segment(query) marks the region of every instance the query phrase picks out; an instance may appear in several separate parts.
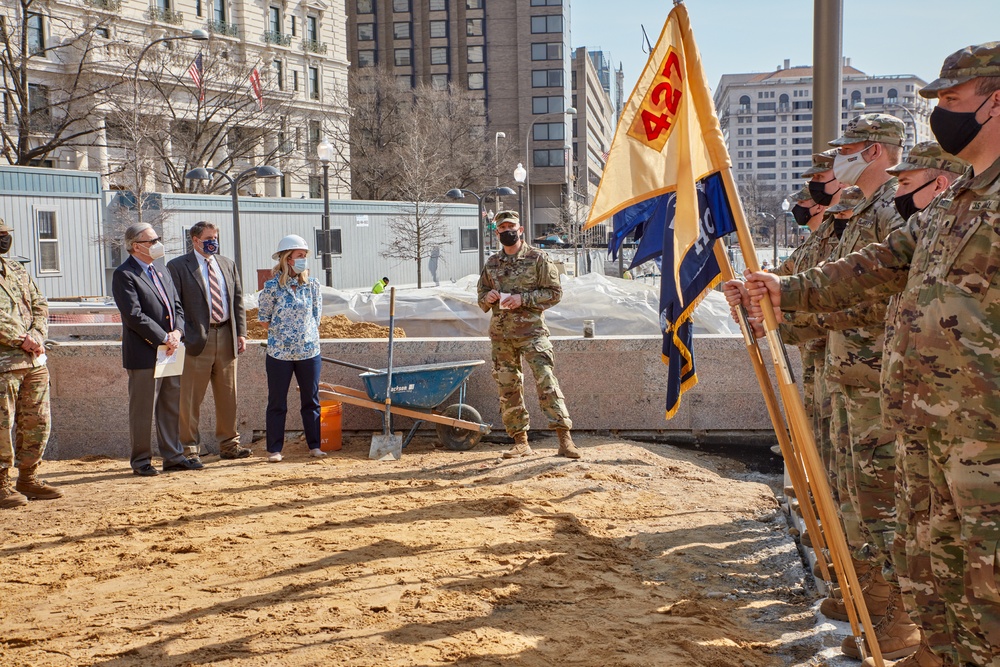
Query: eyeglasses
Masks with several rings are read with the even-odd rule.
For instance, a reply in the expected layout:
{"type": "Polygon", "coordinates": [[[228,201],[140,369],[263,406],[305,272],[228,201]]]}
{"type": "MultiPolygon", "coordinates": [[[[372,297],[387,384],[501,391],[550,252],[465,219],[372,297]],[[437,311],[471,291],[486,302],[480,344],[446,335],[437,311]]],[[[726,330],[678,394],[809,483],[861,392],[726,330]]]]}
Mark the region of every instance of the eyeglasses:
{"type": "Polygon", "coordinates": [[[156,243],[162,240],[158,237],[152,239],[139,241],[134,241],[134,243],[139,244],[146,244],[151,245],[156,243]]]}

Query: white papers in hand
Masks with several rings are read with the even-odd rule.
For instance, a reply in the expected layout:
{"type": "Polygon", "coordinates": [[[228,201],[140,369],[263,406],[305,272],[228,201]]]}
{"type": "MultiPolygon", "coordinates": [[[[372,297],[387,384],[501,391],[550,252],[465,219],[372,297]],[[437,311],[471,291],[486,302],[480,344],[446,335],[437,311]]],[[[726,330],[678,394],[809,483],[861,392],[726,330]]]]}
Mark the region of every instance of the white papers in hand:
{"type": "Polygon", "coordinates": [[[157,354],[156,363],[154,369],[154,378],[178,376],[182,373],[184,364],[185,352],[184,344],[180,344],[173,353],[168,355],[166,345],[160,345],[157,349],[157,354]]]}

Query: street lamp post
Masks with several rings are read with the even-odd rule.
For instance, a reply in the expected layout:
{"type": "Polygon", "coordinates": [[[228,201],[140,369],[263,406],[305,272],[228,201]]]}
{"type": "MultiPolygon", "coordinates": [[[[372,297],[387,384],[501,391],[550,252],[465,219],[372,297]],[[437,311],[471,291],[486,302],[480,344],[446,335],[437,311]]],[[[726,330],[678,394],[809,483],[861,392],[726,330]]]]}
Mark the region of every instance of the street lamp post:
{"type": "Polygon", "coordinates": [[[480,194],[465,189],[457,188],[452,189],[447,192],[446,196],[451,199],[463,199],[466,194],[475,197],[477,201],[478,243],[479,269],[481,273],[485,264],[484,239],[484,218],[483,203],[484,199],[492,195],[506,196],[515,194],[511,188],[505,186],[503,187],[494,187],[480,194]]]}
{"type": "Polygon", "coordinates": [[[914,145],[920,142],[918,125],[915,116],[909,109],[902,105],[894,103],[885,104],[886,109],[892,108],[899,109],[905,113],[913,126],[914,136],[914,145]]]}
{"type": "Polygon", "coordinates": [[[518,210],[520,219],[524,219],[524,215],[522,191],[527,175],[527,172],[521,163],[518,163],[513,174],[515,180],[518,184],[518,210]]]}
{"type": "MultiPolygon", "coordinates": [[[[559,111],[555,113],[543,114],[532,120],[525,136],[525,163],[528,167],[525,174],[525,188],[527,203],[527,214],[525,228],[525,233],[530,242],[534,237],[534,232],[532,216],[532,207],[530,191],[530,182],[528,175],[532,161],[530,159],[529,144],[535,124],[548,116],[559,115],[559,111]]],[[[563,111],[561,115],[576,115],[577,111],[575,107],[570,106],[563,111]]]]}
{"type": "Polygon", "coordinates": [[[323,182],[324,210],[322,220],[322,244],[320,250],[322,261],[322,266],[325,272],[326,287],[333,287],[333,279],[330,231],[330,213],[329,180],[328,174],[330,163],[333,157],[333,146],[325,137],[317,148],[317,154],[321,162],[323,171],[323,182]]]}
{"type": "Polygon", "coordinates": [[[240,227],[238,189],[239,182],[244,178],[251,175],[260,178],[276,178],[282,176],[282,172],[276,168],[265,165],[246,169],[234,178],[223,171],[208,167],[203,167],[192,169],[184,177],[191,180],[211,180],[211,173],[226,179],[230,185],[230,192],[232,200],[232,208],[234,251],[234,260],[238,276],[242,279],[242,259],[240,233],[240,227]]]}
{"type": "Polygon", "coordinates": [[[773,223],[773,239],[772,237],[773,245],[773,268],[777,268],[778,254],[777,244],[778,234],[778,227],[776,217],[770,213],[762,211],[757,212],[763,217],[770,217],[773,223]]]}
{"type": "Polygon", "coordinates": [[[142,200],[139,165],[140,158],[139,153],[139,146],[141,135],[139,128],[138,81],[139,70],[142,60],[151,47],[159,43],[178,40],[189,39],[197,41],[205,41],[209,39],[209,33],[202,29],[195,29],[190,34],[165,37],[154,40],[144,47],[137,58],[134,69],[132,85],[133,91],[133,124],[132,129],[136,154],[134,157],[135,161],[136,179],[135,188],[139,192],[135,192],[138,222],[142,223],[142,200]]]}

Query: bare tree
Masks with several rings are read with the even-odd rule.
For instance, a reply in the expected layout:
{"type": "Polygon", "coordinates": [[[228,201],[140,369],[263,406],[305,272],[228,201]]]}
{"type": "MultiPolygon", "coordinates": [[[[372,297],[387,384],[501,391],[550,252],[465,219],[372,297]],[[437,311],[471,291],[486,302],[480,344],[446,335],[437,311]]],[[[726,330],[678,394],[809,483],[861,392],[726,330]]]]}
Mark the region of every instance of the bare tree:
{"type": "Polygon", "coordinates": [[[90,147],[97,143],[97,134],[102,128],[102,115],[98,111],[109,93],[121,84],[120,78],[103,75],[110,60],[107,53],[107,42],[102,38],[111,15],[100,18],[100,12],[90,12],[84,21],[58,16],[57,5],[41,0],[8,0],[0,11],[0,72],[2,76],[2,92],[14,121],[10,124],[0,123],[0,153],[10,164],[25,165],[39,164],[61,147],[90,147]]]}
{"type": "Polygon", "coordinates": [[[770,236],[769,231],[775,220],[783,220],[783,212],[780,206],[782,198],[779,194],[774,183],[766,182],[753,173],[738,186],[741,200],[747,216],[760,238],[770,242],[770,236]]]}

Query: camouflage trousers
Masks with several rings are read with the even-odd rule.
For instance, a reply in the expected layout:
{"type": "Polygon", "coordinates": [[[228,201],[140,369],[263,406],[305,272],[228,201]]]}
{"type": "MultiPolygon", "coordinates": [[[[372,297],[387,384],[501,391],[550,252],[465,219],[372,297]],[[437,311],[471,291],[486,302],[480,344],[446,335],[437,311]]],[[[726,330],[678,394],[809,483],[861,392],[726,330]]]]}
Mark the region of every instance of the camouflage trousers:
{"type": "Polygon", "coordinates": [[[0,468],[4,469],[16,466],[20,469],[33,467],[41,461],[50,433],[49,372],[45,365],[39,367],[6,371],[1,374],[3,395],[0,401],[0,468]],[[12,442],[12,428],[16,431],[12,442]]]}
{"type": "Polygon", "coordinates": [[[895,435],[882,425],[880,392],[876,389],[845,385],[844,392],[846,400],[851,449],[849,481],[851,500],[860,519],[868,542],[865,549],[855,554],[855,558],[870,562],[875,566],[884,567],[887,580],[895,581],[890,554],[896,523],[896,512],[894,486],[896,466],[895,435]]]}
{"type": "MultiPolygon", "coordinates": [[[[832,482],[834,475],[835,452],[831,436],[831,414],[832,410],[830,393],[823,377],[823,370],[825,366],[825,357],[821,354],[813,354],[814,359],[812,367],[811,389],[806,395],[813,402],[812,415],[813,431],[815,435],[817,448],[826,470],[832,482]]],[[[804,387],[809,386],[807,374],[803,373],[803,379],[804,387]]],[[[830,488],[834,490],[835,503],[837,497],[833,483],[830,488]]]]}
{"type": "Polygon", "coordinates": [[[945,605],[953,644],[961,661],[979,666],[1000,666],[1000,523],[1000,441],[987,441],[948,435],[928,429],[927,434],[928,470],[930,486],[930,558],[933,577],[945,605]]]}
{"type": "Polygon", "coordinates": [[[830,470],[830,485],[833,490],[834,502],[839,511],[847,543],[853,551],[863,550],[867,542],[855,505],[851,501],[849,486],[851,479],[851,470],[850,459],[851,443],[848,425],[847,403],[842,384],[828,384],[831,401],[830,436],[833,459],[833,464],[830,470]]]}
{"type": "Polygon", "coordinates": [[[501,417],[508,435],[513,436],[518,433],[527,432],[529,428],[529,414],[524,404],[523,387],[522,356],[534,376],[539,403],[544,414],[549,418],[549,429],[571,429],[572,425],[558,381],[553,371],[554,363],[552,344],[546,336],[532,339],[510,340],[492,340],[493,375],[498,385],[501,417]]]}
{"type": "Polygon", "coordinates": [[[895,481],[897,526],[892,547],[892,559],[900,588],[904,606],[914,623],[920,626],[930,647],[948,667],[957,664],[958,656],[953,645],[944,602],[940,595],[932,573],[930,550],[930,499],[929,462],[925,432],[915,431],[896,434],[896,476],[895,481]]]}

